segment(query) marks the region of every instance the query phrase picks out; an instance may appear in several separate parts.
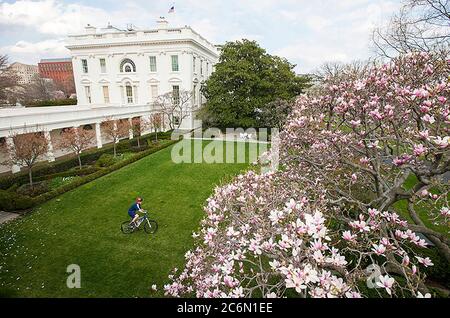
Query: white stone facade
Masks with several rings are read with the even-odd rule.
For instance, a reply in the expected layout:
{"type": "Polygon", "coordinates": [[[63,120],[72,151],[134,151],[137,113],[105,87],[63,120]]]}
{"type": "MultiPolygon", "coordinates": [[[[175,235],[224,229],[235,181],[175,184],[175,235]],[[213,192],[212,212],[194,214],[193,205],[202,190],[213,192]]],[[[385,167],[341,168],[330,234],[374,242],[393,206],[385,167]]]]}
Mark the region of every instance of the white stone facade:
{"type": "MultiPolygon", "coordinates": [[[[200,92],[201,84],[211,75],[218,60],[219,53],[216,47],[187,26],[180,28],[170,28],[164,19],[158,21],[158,28],[151,30],[137,30],[133,29],[121,30],[111,26],[101,29],[90,26],[86,27],[86,34],[70,36],[67,45],[72,55],[73,68],[78,101],[79,106],[137,106],[148,105],[152,110],[152,103],[158,95],[178,90],[193,91],[192,106],[197,109],[205,101],[200,92]]],[[[180,129],[192,129],[198,127],[199,123],[195,120],[193,115],[182,121],[180,129]]]]}

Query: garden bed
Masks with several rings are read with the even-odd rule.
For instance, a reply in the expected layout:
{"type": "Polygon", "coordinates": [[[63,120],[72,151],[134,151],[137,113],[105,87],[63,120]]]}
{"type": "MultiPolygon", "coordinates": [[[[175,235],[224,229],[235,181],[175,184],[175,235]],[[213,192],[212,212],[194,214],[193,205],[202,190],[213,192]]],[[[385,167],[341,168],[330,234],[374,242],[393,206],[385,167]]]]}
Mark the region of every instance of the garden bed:
{"type": "MultiPolygon", "coordinates": [[[[85,154],[85,156],[92,156],[88,164],[82,167],[81,169],[73,166],[63,171],[59,171],[63,167],[67,167],[67,163],[53,164],[52,168],[44,167],[34,173],[39,175],[34,178],[35,183],[33,187],[29,187],[27,176],[22,176],[12,177],[8,179],[10,185],[7,189],[0,189],[0,210],[7,211],[15,211],[26,210],[57,196],[123,167],[144,157],[167,147],[177,142],[165,139],[161,139],[156,143],[150,141],[140,152],[134,152],[130,151],[118,154],[115,157],[111,154],[100,149],[93,160],[94,154],[85,154]]],[[[130,149],[132,142],[128,141],[130,149]]],[[[73,160],[77,161],[77,158],[65,160],[73,160]]],[[[119,149],[124,149],[123,144],[119,149]]],[[[6,185],[2,183],[2,188],[6,185]]]]}

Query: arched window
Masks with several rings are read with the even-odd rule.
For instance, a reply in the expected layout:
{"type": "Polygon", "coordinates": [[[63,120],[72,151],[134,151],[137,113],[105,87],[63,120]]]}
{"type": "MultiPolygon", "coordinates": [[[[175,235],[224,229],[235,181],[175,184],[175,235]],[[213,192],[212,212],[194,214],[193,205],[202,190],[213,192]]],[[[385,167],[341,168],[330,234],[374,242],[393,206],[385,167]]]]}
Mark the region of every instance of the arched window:
{"type": "Polygon", "coordinates": [[[123,72],[128,72],[126,73],[132,72],[136,72],[136,67],[134,62],[130,59],[123,59],[120,65],[120,71],[123,72]]]}

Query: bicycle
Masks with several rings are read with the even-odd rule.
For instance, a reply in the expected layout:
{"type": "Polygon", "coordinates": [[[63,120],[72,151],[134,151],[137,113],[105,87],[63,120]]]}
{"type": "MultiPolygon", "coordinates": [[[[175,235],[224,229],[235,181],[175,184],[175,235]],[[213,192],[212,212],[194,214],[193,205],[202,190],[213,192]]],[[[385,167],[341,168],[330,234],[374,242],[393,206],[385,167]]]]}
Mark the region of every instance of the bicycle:
{"type": "Polygon", "coordinates": [[[135,222],[131,223],[128,221],[123,222],[121,226],[122,233],[126,234],[130,234],[139,229],[142,223],[143,225],[144,223],[144,228],[145,232],[149,234],[153,234],[157,231],[158,227],[158,223],[154,220],[149,219],[148,216],[148,211],[145,210],[143,211],[144,215],[138,218],[135,222]]]}

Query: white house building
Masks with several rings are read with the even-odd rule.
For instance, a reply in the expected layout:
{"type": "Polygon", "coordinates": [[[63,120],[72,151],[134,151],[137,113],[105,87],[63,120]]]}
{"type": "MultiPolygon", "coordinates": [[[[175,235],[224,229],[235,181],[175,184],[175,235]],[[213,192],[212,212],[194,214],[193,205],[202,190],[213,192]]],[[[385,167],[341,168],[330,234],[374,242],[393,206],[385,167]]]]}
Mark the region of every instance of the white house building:
{"type": "MultiPolygon", "coordinates": [[[[44,133],[49,142],[49,150],[45,159],[51,161],[65,153],[57,148],[59,136],[62,130],[69,127],[82,127],[95,130],[96,136],[93,146],[102,147],[103,143],[110,142],[102,133],[101,124],[107,118],[119,120],[147,117],[157,111],[153,102],[158,95],[171,92],[175,98],[182,90],[192,92],[191,100],[193,112],[181,122],[180,128],[189,130],[199,127],[200,123],[195,117],[195,111],[205,101],[199,92],[201,84],[212,74],[219,53],[215,46],[189,27],[173,28],[169,27],[167,21],[162,18],[157,22],[157,28],[148,30],[138,30],[132,27],[122,30],[109,25],[105,28],[98,28],[88,25],[85,34],[68,36],[67,48],[71,51],[78,106],[59,106],[49,107],[0,109],[0,144],[13,144],[12,135],[34,131],[40,131],[44,133]]],[[[0,165],[0,173],[9,170],[13,172],[20,171],[20,167],[0,165]]],[[[0,163],[6,160],[8,154],[0,151],[0,163]]],[[[129,138],[134,137],[131,130],[129,138]]]]}
{"type": "MultiPolygon", "coordinates": [[[[218,52],[215,46],[189,27],[171,28],[165,19],[161,18],[157,23],[157,29],[141,30],[130,26],[124,31],[109,25],[105,28],[98,28],[88,25],[85,34],[69,36],[67,47],[71,52],[78,101],[78,105],[95,107],[104,106],[135,106],[149,105],[150,110],[155,99],[161,94],[172,92],[175,99],[181,90],[192,92],[192,97],[191,101],[193,110],[199,107],[205,101],[200,92],[201,83],[210,76],[218,59],[218,52]]],[[[199,122],[192,115],[181,122],[181,129],[193,129],[199,126],[199,122]]]]}

